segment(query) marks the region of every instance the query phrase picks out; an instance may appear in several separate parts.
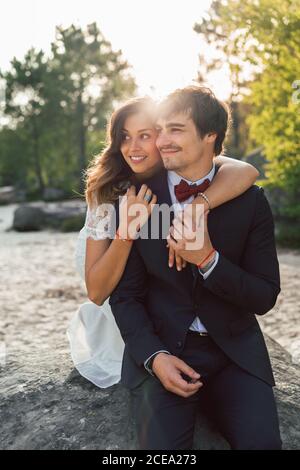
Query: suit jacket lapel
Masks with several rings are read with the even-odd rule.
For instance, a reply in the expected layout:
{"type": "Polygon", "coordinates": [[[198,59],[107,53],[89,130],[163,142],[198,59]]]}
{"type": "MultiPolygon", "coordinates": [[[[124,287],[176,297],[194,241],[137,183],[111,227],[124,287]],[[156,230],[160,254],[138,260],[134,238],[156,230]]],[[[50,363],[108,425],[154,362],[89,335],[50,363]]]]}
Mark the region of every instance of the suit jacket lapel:
{"type": "Polygon", "coordinates": [[[163,168],[150,179],[146,183],[151,189],[153,193],[157,195],[157,204],[161,204],[165,203],[172,207],[172,202],[168,184],[167,169],[163,168]]]}
{"type": "MultiPolygon", "coordinates": [[[[157,203],[160,207],[163,204],[171,208],[172,204],[172,201],[169,189],[167,171],[164,167],[159,172],[155,174],[152,178],[146,181],[146,184],[150,187],[152,191],[157,197],[157,203]]],[[[169,212],[170,216],[168,218],[171,226],[175,214],[173,209],[169,212]]],[[[150,217],[148,221],[148,225],[151,224],[150,217]]],[[[164,238],[161,239],[165,242],[164,238]]]]}

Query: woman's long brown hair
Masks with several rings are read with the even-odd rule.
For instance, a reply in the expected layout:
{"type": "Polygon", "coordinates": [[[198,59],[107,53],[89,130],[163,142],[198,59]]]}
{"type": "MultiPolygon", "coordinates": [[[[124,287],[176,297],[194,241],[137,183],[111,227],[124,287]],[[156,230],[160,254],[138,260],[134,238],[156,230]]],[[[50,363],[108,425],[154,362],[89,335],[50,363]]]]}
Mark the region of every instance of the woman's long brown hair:
{"type": "Polygon", "coordinates": [[[84,174],[85,186],[85,197],[88,205],[107,203],[112,203],[117,200],[120,195],[124,194],[126,188],[125,183],[131,180],[133,173],[131,169],[124,159],[120,149],[124,135],[123,130],[126,119],[130,116],[139,112],[145,112],[154,122],[155,118],[155,102],[149,97],[135,98],[128,101],[114,112],[111,117],[108,125],[107,134],[107,145],[102,153],[93,157],[84,174]]]}

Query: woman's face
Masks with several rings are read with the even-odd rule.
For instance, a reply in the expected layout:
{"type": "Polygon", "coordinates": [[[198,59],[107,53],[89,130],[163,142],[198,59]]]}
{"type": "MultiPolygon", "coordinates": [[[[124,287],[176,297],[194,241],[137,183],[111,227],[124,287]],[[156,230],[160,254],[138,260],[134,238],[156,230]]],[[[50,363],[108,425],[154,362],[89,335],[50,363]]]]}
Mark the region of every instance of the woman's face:
{"type": "Polygon", "coordinates": [[[156,168],[162,165],[160,154],[156,146],[157,133],[150,118],[144,112],[139,112],[129,116],[125,121],[123,131],[123,135],[121,147],[121,152],[125,160],[135,174],[151,173],[156,168]]]}

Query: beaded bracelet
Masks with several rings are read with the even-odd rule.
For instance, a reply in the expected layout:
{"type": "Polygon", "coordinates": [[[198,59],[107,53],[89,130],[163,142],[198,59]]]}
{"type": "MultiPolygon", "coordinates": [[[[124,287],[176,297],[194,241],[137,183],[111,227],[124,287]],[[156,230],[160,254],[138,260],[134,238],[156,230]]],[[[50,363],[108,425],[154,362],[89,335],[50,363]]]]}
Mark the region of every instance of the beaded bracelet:
{"type": "Polygon", "coordinates": [[[198,196],[200,196],[206,201],[208,205],[208,209],[211,210],[211,207],[210,202],[208,198],[204,193],[200,192],[199,194],[198,192],[198,196]]]}

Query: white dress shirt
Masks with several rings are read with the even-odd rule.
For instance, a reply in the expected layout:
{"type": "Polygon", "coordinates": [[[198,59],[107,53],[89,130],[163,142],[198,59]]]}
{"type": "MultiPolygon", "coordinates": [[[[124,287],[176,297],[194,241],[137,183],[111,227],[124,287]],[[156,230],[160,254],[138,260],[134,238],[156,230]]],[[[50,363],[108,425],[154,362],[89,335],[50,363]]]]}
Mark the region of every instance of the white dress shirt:
{"type": "MultiPolygon", "coordinates": [[[[175,185],[179,184],[182,179],[186,181],[189,185],[194,184],[200,185],[206,178],[212,181],[215,173],[215,166],[214,162],[212,168],[209,173],[202,178],[196,181],[190,181],[184,178],[179,175],[174,171],[168,171],[168,183],[171,199],[175,214],[184,209],[185,205],[191,203],[194,199],[193,195],[189,198],[182,202],[179,202],[176,198],[174,190],[175,185]]],[[[194,331],[203,332],[208,332],[204,326],[200,320],[198,316],[196,316],[189,329],[194,331]]],[[[209,276],[217,264],[219,258],[219,254],[217,251],[214,263],[208,271],[203,275],[199,269],[199,273],[206,279],[209,276]]],[[[157,351],[148,358],[146,360],[144,363],[146,370],[153,375],[154,375],[152,371],[146,365],[149,360],[155,355],[159,352],[165,352],[170,354],[169,351],[161,350],[162,351],[157,351]]]]}
{"type": "MultiPolygon", "coordinates": [[[[212,180],[214,176],[215,170],[215,166],[214,162],[212,168],[208,174],[199,180],[193,182],[179,176],[176,172],[172,171],[168,171],[168,182],[171,198],[175,213],[175,215],[178,211],[183,210],[185,205],[191,203],[194,199],[194,195],[182,202],[178,202],[175,195],[174,189],[175,185],[179,184],[182,179],[190,185],[195,184],[199,185],[206,179],[212,180]]],[[[204,326],[200,321],[199,317],[195,317],[194,321],[190,327],[191,330],[202,332],[207,332],[204,326]]],[[[214,264],[211,267],[205,274],[202,274],[200,270],[199,271],[205,280],[209,276],[215,267],[218,261],[219,255],[217,251],[214,264]]]]}

